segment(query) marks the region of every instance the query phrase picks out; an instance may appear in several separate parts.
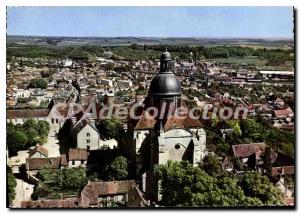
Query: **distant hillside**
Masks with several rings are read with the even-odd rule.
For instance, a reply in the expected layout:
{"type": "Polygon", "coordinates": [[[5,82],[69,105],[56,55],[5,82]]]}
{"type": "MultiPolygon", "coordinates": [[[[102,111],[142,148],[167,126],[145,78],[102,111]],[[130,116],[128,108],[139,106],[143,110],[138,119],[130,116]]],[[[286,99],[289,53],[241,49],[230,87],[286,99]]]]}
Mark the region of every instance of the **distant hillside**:
{"type": "Polygon", "coordinates": [[[29,36],[7,36],[7,44],[14,45],[12,44],[21,45],[38,45],[61,46],[84,46],[88,45],[107,46],[118,46],[136,44],[159,45],[186,45],[193,46],[197,45],[208,46],[230,45],[247,46],[252,46],[258,48],[262,47],[271,48],[284,48],[293,47],[294,43],[293,39],[289,39],[257,38],[213,38],[172,38],[164,37],[166,38],[138,37],[51,37],[29,36]]]}

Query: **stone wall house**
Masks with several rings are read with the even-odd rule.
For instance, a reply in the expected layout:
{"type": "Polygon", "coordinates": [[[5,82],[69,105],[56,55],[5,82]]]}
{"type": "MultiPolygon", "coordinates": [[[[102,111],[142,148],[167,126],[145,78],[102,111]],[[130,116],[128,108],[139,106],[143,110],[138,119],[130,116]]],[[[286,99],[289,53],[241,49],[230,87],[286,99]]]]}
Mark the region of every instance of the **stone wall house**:
{"type": "Polygon", "coordinates": [[[87,120],[82,121],[82,122],[75,125],[74,130],[76,134],[76,147],[79,148],[90,150],[96,150],[101,149],[100,138],[100,134],[97,128],[96,127],[94,122],[87,120]]]}
{"type": "Polygon", "coordinates": [[[58,133],[60,129],[61,129],[68,118],[69,104],[65,103],[56,103],[51,109],[47,118],[48,123],[49,122],[51,129],[58,133]]]}
{"type": "Polygon", "coordinates": [[[38,144],[37,146],[30,150],[29,155],[30,158],[44,158],[48,157],[48,150],[44,147],[43,146],[38,144]]]}
{"type": "Polygon", "coordinates": [[[46,157],[48,158],[26,158],[26,163],[25,168],[26,166],[26,171],[28,178],[34,182],[38,181],[37,180],[35,177],[36,173],[37,175],[38,170],[44,169],[46,167],[52,169],[59,169],[61,166],[61,157],[50,157],[52,158],[46,157]]]}
{"type": "Polygon", "coordinates": [[[115,205],[116,204],[119,206],[126,206],[128,202],[128,193],[131,188],[135,185],[135,181],[133,180],[126,180],[124,181],[119,181],[97,182],[91,182],[89,181],[88,183],[83,189],[80,196],[81,198],[81,207],[110,207],[115,205]]]}
{"type": "Polygon", "coordinates": [[[81,192],[79,197],[74,197],[62,199],[47,199],[32,201],[21,201],[21,208],[90,208],[113,207],[146,207],[150,205],[149,201],[145,199],[144,195],[138,188],[135,184],[135,180],[125,180],[123,181],[94,182],[89,182],[86,184],[81,192]]]}
{"type": "Polygon", "coordinates": [[[71,167],[85,167],[87,162],[88,154],[87,149],[84,149],[79,148],[75,149],[69,149],[68,156],[68,166],[71,167]]]}

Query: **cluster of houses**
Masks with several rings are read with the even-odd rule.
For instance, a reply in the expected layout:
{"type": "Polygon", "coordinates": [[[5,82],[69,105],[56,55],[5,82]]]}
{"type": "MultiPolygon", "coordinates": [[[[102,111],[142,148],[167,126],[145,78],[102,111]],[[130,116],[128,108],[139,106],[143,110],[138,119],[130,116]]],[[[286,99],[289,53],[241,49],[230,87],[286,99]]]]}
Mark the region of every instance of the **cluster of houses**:
{"type": "MultiPolygon", "coordinates": [[[[119,206],[134,207],[142,207],[151,205],[146,197],[152,199],[157,197],[156,187],[151,183],[154,164],[164,164],[168,160],[189,160],[195,165],[199,164],[209,152],[206,146],[206,133],[204,127],[199,121],[188,118],[184,120],[173,118],[163,121],[156,118],[146,119],[144,109],[141,119],[137,121],[124,121],[124,128],[130,137],[130,142],[124,147],[124,138],[121,142],[114,139],[105,139],[97,125],[99,118],[88,112],[80,111],[69,115],[70,111],[69,104],[73,102],[79,103],[86,107],[91,101],[96,101],[96,116],[104,105],[108,105],[114,108],[123,107],[129,107],[134,103],[160,103],[156,100],[169,100],[172,96],[172,102],[181,103],[180,96],[184,97],[182,101],[192,101],[198,106],[222,107],[220,106],[245,107],[250,116],[260,115],[267,120],[275,127],[287,131],[294,132],[294,111],[290,103],[294,95],[292,91],[286,96],[277,97],[257,103],[250,102],[244,97],[234,97],[227,91],[218,91],[210,89],[211,83],[223,83],[237,85],[251,89],[256,84],[274,84],[270,80],[282,78],[286,81],[292,80],[294,75],[289,72],[276,73],[263,71],[258,73],[243,69],[236,71],[230,67],[219,67],[215,63],[182,61],[171,65],[169,53],[164,53],[160,61],[153,61],[149,60],[128,62],[128,61],[98,58],[96,62],[78,62],[68,59],[60,61],[35,60],[28,66],[23,63],[32,59],[15,58],[13,63],[8,66],[7,106],[12,109],[7,110],[7,121],[16,124],[22,124],[29,118],[48,121],[51,130],[57,135],[65,126],[70,135],[68,139],[73,146],[59,152],[60,156],[50,156],[48,150],[42,145],[37,145],[29,150],[23,159],[16,162],[10,161],[14,172],[20,172],[19,167],[24,164],[29,182],[38,183],[36,175],[39,170],[47,166],[53,169],[84,167],[89,171],[93,171],[99,161],[98,157],[105,151],[120,150],[129,158],[129,162],[134,165],[136,180],[97,182],[89,181],[78,196],[70,198],[54,199],[41,198],[35,201],[22,201],[21,208],[59,208],[100,207],[113,206],[116,202],[119,206]],[[41,78],[41,71],[49,71],[49,67],[55,71],[46,89],[36,89],[28,88],[29,80],[36,78],[41,78]],[[167,74],[172,81],[177,77],[179,86],[173,94],[173,88],[153,87],[153,80],[161,77],[167,74]],[[28,103],[33,106],[39,106],[42,101],[48,102],[48,109],[21,109],[17,98],[34,98],[39,103],[28,103]],[[183,90],[193,89],[205,96],[182,95],[181,86],[183,90]],[[118,72],[113,70],[130,66],[130,71],[118,72]],[[176,77],[166,69],[172,67],[176,70],[176,77]],[[157,142],[154,147],[150,149],[149,142],[157,142]],[[113,69],[104,67],[113,64],[113,69]],[[55,105],[63,103],[60,108],[55,105]],[[160,69],[160,73],[153,79],[160,69]]],[[[265,143],[233,145],[229,153],[222,161],[223,170],[241,172],[245,170],[257,170],[267,174],[286,193],[286,197],[290,202],[293,197],[293,189],[287,187],[283,179],[284,175],[294,175],[294,160],[277,151],[270,151],[271,169],[266,170],[264,164],[264,157],[268,147],[265,143]],[[234,159],[239,159],[241,169],[237,169],[234,159]]]]}

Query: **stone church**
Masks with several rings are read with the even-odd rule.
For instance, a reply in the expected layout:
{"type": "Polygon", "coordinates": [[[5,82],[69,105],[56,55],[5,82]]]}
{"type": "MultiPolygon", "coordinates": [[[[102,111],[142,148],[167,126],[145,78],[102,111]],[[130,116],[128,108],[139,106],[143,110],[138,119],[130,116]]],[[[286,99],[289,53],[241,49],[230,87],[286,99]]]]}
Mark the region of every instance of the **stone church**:
{"type": "Polygon", "coordinates": [[[199,120],[191,118],[187,115],[186,117],[179,117],[175,114],[177,109],[185,105],[181,99],[182,91],[180,82],[174,73],[174,62],[171,57],[170,53],[166,51],[160,56],[160,71],[153,79],[150,85],[148,95],[144,102],[144,107],[137,110],[135,114],[141,117],[137,120],[130,119],[128,125],[128,131],[132,144],[129,151],[132,165],[132,170],[136,172],[135,176],[141,181],[141,187],[149,196],[157,199],[157,185],[153,180],[153,170],[155,165],[165,164],[169,161],[177,161],[186,160],[197,166],[202,160],[206,154],[206,133],[199,120]],[[157,115],[146,109],[153,108],[154,106],[159,110],[157,115]]]}

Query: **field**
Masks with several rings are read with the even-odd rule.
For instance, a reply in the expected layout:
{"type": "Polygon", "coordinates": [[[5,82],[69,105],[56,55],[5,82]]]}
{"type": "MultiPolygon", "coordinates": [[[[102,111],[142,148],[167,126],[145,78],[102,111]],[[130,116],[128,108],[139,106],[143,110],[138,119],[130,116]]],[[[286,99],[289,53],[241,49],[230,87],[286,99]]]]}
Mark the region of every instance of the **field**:
{"type": "Polygon", "coordinates": [[[266,65],[267,61],[266,59],[261,59],[255,56],[251,56],[247,57],[236,57],[222,58],[218,58],[210,59],[207,61],[212,62],[231,64],[242,64],[249,65],[262,66],[266,65]]]}

